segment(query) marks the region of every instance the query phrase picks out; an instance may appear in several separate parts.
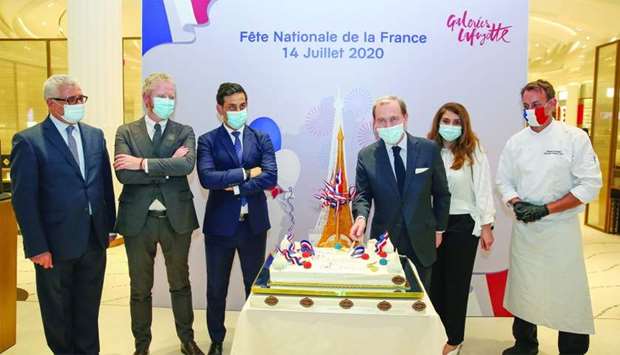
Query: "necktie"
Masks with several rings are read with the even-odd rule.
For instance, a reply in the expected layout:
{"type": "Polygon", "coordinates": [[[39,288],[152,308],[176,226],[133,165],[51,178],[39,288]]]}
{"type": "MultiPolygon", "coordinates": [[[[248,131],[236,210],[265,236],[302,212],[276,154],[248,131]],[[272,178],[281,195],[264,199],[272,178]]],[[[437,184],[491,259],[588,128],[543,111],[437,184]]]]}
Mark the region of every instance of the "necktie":
{"type": "MultiPolygon", "coordinates": [[[[240,132],[238,131],[233,131],[232,134],[234,137],[234,146],[237,157],[241,167],[243,167],[242,160],[242,148],[240,138],[240,132]]],[[[248,203],[245,197],[242,197],[240,198],[242,206],[244,206],[248,203]]]]}
{"type": "Polygon", "coordinates": [[[239,137],[240,133],[239,131],[235,131],[231,134],[235,137],[234,142],[234,146],[237,157],[240,164],[241,166],[242,164],[242,149],[241,142],[239,137]]]}
{"type": "Polygon", "coordinates": [[[401,147],[397,146],[392,147],[394,158],[394,166],[398,187],[401,194],[403,194],[405,178],[406,174],[405,167],[402,159],[400,155],[401,147]]]}
{"type": "Polygon", "coordinates": [[[159,148],[161,141],[162,138],[161,125],[158,123],[154,125],[155,131],[153,137],[153,145],[154,151],[156,155],[159,155],[159,148]]]}
{"type": "Polygon", "coordinates": [[[80,166],[80,162],[77,145],[76,141],[73,135],[73,132],[75,128],[72,124],[66,128],[67,134],[68,139],[67,140],[69,149],[73,156],[78,166],[80,166]]]}

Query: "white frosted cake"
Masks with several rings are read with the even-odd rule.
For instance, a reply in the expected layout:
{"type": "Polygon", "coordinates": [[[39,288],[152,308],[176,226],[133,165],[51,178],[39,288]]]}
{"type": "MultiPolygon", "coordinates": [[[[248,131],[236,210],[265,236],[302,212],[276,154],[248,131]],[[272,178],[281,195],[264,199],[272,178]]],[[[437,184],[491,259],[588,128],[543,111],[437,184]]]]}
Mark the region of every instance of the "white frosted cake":
{"type": "Polygon", "coordinates": [[[376,290],[402,290],[406,288],[406,278],[397,253],[387,237],[378,241],[373,239],[369,241],[366,247],[361,246],[351,249],[341,247],[337,244],[335,248],[314,248],[307,241],[297,242],[292,242],[290,237],[284,239],[275,254],[269,269],[270,275],[270,286],[274,288],[293,286],[298,289],[328,288],[339,289],[348,289],[353,288],[367,291],[376,290]]]}

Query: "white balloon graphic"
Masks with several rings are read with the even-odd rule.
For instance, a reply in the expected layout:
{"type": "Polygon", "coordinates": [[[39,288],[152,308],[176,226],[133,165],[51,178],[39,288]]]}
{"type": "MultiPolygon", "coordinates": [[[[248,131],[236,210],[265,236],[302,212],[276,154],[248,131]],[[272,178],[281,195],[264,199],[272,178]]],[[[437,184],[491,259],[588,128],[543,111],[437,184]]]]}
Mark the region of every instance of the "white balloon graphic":
{"type": "Polygon", "coordinates": [[[275,153],[278,170],[278,185],[286,189],[287,188],[295,185],[299,178],[301,169],[301,165],[299,159],[297,155],[294,151],[286,149],[281,149],[275,153]]]}

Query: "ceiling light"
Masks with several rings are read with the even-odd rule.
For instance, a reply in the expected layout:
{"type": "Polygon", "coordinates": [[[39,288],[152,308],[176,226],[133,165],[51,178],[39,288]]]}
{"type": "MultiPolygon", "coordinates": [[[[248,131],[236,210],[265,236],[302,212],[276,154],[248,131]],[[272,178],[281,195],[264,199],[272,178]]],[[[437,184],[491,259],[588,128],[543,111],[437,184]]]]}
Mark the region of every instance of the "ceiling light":
{"type": "Polygon", "coordinates": [[[37,38],[38,36],[29,30],[30,29],[26,26],[21,17],[18,17],[17,19],[17,23],[19,24],[23,31],[27,33],[30,36],[34,38],[37,38]]]}
{"type": "Polygon", "coordinates": [[[563,90],[558,92],[559,100],[567,100],[568,98],[568,91],[563,90]]]}
{"type": "Polygon", "coordinates": [[[573,36],[576,36],[577,33],[571,28],[570,27],[560,23],[536,16],[530,16],[529,18],[535,21],[556,27],[568,33],[573,36]]]}
{"type": "Polygon", "coordinates": [[[568,52],[569,53],[570,53],[577,49],[581,44],[581,42],[579,41],[575,41],[577,42],[574,42],[572,46],[570,48],[568,52]]]}

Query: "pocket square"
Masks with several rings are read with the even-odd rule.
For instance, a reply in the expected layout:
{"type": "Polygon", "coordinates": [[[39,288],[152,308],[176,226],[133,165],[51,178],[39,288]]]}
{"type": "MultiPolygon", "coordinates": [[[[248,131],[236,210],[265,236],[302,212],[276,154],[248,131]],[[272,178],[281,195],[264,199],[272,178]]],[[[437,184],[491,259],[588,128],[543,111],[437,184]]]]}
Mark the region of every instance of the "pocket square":
{"type": "Polygon", "coordinates": [[[415,174],[419,174],[424,172],[428,170],[430,168],[416,168],[415,170],[415,174]]]}

